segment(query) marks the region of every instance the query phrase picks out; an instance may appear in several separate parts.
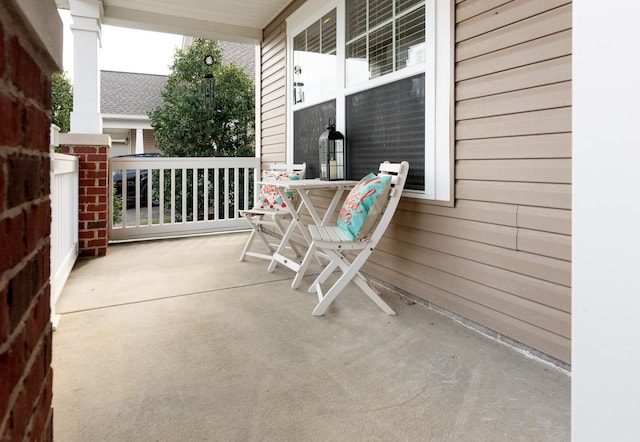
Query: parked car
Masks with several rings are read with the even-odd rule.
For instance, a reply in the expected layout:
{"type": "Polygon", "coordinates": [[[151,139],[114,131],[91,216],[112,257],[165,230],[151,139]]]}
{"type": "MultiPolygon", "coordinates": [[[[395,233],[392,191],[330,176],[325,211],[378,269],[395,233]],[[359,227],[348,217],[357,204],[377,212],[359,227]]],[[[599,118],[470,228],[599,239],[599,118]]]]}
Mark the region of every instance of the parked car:
{"type": "MultiPolygon", "coordinates": [[[[136,195],[136,186],[135,182],[136,178],[136,170],[132,169],[127,169],[127,191],[127,208],[131,208],[135,207],[136,195]]],[[[143,168],[140,172],[140,207],[146,207],[148,203],[148,170],[143,168]]],[[[122,197],[122,170],[118,170],[113,173],[114,191],[114,195],[117,197],[122,197]]],[[[159,154],[132,154],[130,155],[123,155],[118,157],[159,157],[159,154]]]]}

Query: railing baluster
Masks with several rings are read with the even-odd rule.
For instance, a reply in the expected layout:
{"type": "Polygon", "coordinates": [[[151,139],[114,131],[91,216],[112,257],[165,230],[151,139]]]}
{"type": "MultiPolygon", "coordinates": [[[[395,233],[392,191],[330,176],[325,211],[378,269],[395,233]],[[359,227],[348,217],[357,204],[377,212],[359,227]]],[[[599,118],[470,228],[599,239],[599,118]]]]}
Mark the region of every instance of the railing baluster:
{"type": "Polygon", "coordinates": [[[219,188],[219,167],[215,167],[214,170],[214,220],[219,220],[219,197],[220,193],[219,188]]]}
{"type": "Polygon", "coordinates": [[[146,197],[147,207],[147,226],[151,227],[153,223],[152,214],[153,203],[152,200],[153,176],[153,169],[147,169],[147,193],[146,197]]]}
{"type": "Polygon", "coordinates": [[[229,218],[229,206],[230,202],[229,193],[229,168],[225,168],[224,171],[224,177],[225,175],[224,184],[224,190],[225,188],[224,196],[225,200],[224,201],[224,218],[225,220],[229,218]]]}
{"type": "MultiPolygon", "coordinates": [[[[243,179],[244,187],[243,202],[242,209],[248,209],[249,207],[248,203],[249,199],[249,180],[250,170],[249,168],[245,168],[243,169],[244,173],[244,181],[243,179]]],[[[238,216],[238,210],[236,210],[236,216],[238,216]]]]}
{"type": "Polygon", "coordinates": [[[159,171],[159,185],[158,189],[159,197],[159,225],[164,225],[164,216],[165,212],[164,201],[165,196],[164,187],[164,182],[165,168],[161,168],[159,171]]]}
{"type": "Polygon", "coordinates": [[[192,221],[194,222],[198,221],[198,194],[199,190],[198,181],[198,169],[195,167],[192,171],[192,184],[193,188],[192,193],[192,221]]]}
{"type": "Polygon", "coordinates": [[[207,222],[209,218],[208,215],[208,201],[209,195],[208,191],[209,181],[209,168],[205,168],[203,171],[203,221],[207,222]]]}
{"type": "Polygon", "coordinates": [[[182,205],[181,212],[181,222],[184,223],[187,221],[187,198],[188,194],[187,189],[187,173],[185,168],[181,168],[181,201],[182,205]]]}
{"type": "Polygon", "coordinates": [[[176,179],[175,174],[176,170],[175,168],[171,168],[171,216],[170,221],[171,219],[171,224],[175,224],[175,192],[176,182],[175,184],[176,179]]]}
{"type": "Polygon", "coordinates": [[[235,219],[237,217],[239,200],[239,194],[240,196],[239,189],[239,174],[240,168],[238,167],[233,168],[234,174],[234,193],[233,210],[231,214],[231,218],[235,219]]]}
{"type": "Polygon", "coordinates": [[[121,197],[122,223],[123,228],[127,226],[127,190],[128,184],[127,169],[122,169],[121,192],[121,197]]]}
{"type": "Polygon", "coordinates": [[[135,221],[134,226],[141,226],[140,207],[140,196],[141,192],[140,185],[140,170],[136,168],[135,173],[135,189],[134,193],[135,207],[135,221]]]}

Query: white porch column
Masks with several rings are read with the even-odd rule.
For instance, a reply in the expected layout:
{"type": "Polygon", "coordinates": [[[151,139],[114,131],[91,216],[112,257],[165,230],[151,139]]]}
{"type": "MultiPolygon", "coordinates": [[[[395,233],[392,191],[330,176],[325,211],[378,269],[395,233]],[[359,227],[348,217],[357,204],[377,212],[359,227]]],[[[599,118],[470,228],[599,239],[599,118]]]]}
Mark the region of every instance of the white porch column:
{"type": "Polygon", "coordinates": [[[136,128],[136,147],[135,152],[136,154],[140,154],[144,153],[143,129],[138,128],[137,130],[136,128]]]}
{"type": "Polygon", "coordinates": [[[599,2],[577,1],[573,3],[573,219],[572,360],[572,438],[575,442],[640,440],[640,355],[638,351],[640,336],[640,204],[640,144],[638,131],[640,91],[637,80],[640,76],[640,68],[636,57],[640,35],[638,20],[640,6],[639,2],[599,2]]]}
{"type": "Polygon", "coordinates": [[[101,43],[102,5],[101,0],[70,0],[70,9],[72,20],[71,26],[74,44],[74,79],[73,110],[71,114],[71,133],[89,133],[102,134],[102,121],[100,111],[100,76],[98,62],[98,53],[101,43]]]}

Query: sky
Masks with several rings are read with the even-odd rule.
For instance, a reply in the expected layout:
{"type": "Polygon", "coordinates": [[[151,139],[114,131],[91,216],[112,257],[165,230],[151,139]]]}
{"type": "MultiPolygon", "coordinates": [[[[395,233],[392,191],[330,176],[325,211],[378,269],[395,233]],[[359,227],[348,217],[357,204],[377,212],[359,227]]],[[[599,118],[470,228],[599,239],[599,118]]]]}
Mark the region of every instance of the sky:
{"type": "MultiPolygon", "coordinates": [[[[175,49],[182,46],[182,36],[102,25],[102,45],[99,56],[100,70],[107,70],[168,75],[175,49]]],[[[64,29],[63,34],[63,64],[69,78],[73,80],[73,37],[70,29],[71,19],[68,10],[59,10],[64,29]]]]}

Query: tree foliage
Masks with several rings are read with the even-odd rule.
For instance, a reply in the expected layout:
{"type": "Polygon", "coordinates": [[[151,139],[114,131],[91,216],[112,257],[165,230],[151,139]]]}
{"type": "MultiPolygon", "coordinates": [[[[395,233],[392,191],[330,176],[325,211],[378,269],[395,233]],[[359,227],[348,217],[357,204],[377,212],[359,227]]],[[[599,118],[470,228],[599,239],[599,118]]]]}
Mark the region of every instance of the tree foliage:
{"type": "Polygon", "coordinates": [[[62,74],[54,73],[52,77],[51,94],[52,104],[51,121],[60,128],[60,132],[66,133],[70,131],[70,114],[73,108],[73,90],[71,82],[64,72],[62,74]]]}
{"type": "Polygon", "coordinates": [[[217,42],[203,39],[195,39],[192,45],[185,50],[176,50],[166,87],[162,94],[164,105],[156,108],[148,113],[155,134],[156,144],[164,156],[254,156],[254,83],[245,72],[233,64],[222,66],[222,51],[217,42]],[[203,88],[203,77],[211,72],[215,79],[215,109],[209,109],[205,103],[203,88]],[[213,55],[214,62],[212,66],[207,66],[204,62],[205,55],[213,55]]]}

